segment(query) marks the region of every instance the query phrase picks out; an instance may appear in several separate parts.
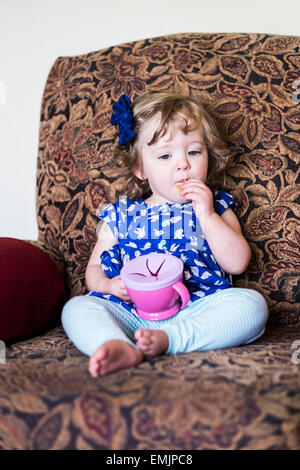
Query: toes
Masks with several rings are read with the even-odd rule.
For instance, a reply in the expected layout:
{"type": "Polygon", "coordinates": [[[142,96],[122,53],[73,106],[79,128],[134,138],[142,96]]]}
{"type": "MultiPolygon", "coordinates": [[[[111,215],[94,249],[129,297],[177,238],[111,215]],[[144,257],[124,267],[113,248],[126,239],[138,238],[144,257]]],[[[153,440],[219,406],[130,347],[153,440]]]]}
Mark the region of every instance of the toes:
{"type": "Polygon", "coordinates": [[[135,332],[134,336],[137,341],[137,342],[141,343],[150,344],[151,342],[152,334],[152,330],[142,329],[140,329],[135,332]]]}
{"type": "Polygon", "coordinates": [[[148,339],[141,338],[141,339],[136,342],[138,343],[136,343],[139,348],[145,350],[143,349],[148,348],[152,345],[152,341],[148,339]]]}
{"type": "Polygon", "coordinates": [[[98,361],[101,361],[107,358],[109,354],[109,352],[107,348],[103,347],[101,347],[94,353],[93,358],[98,361]]]}
{"type": "Polygon", "coordinates": [[[91,357],[89,363],[89,371],[92,377],[96,378],[101,372],[101,365],[105,360],[108,356],[108,352],[104,347],[103,349],[102,347],[95,351],[95,352],[91,357]]]}
{"type": "Polygon", "coordinates": [[[153,331],[154,330],[148,329],[139,329],[135,332],[135,336],[137,335],[139,337],[147,337],[151,336],[151,335],[153,331]]]}
{"type": "Polygon", "coordinates": [[[136,331],[134,335],[135,339],[138,339],[150,337],[152,333],[152,330],[146,329],[140,329],[136,331]]]}
{"type": "Polygon", "coordinates": [[[148,338],[150,338],[152,336],[153,332],[154,331],[149,329],[145,329],[141,331],[143,331],[143,337],[148,338]]]}
{"type": "Polygon", "coordinates": [[[90,375],[94,378],[98,377],[99,369],[99,364],[97,362],[91,361],[90,360],[89,367],[89,371],[90,375]]]}
{"type": "Polygon", "coordinates": [[[140,330],[137,330],[134,334],[135,339],[138,340],[141,338],[142,338],[143,334],[143,330],[139,329],[140,330]]]}
{"type": "Polygon", "coordinates": [[[158,330],[143,330],[143,334],[137,342],[137,346],[141,349],[146,357],[149,358],[162,354],[167,350],[168,346],[168,339],[167,335],[163,332],[158,330]]]}
{"type": "Polygon", "coordinates": [[[139,344],[150,345],[152,342],[151,338],[143,338],[142,336],[142,338],[138,340],[138,342],[139,344]]]}

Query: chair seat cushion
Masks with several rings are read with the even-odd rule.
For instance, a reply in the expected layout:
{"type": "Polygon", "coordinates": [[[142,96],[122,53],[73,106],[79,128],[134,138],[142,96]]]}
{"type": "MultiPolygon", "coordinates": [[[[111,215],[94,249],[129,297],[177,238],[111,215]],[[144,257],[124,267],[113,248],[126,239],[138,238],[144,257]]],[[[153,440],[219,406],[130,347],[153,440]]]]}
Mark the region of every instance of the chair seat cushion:
{"type": "Polygon", "coordinates": [[[101,450],[124,449],[181,450],[293,450],[300,449],[300,435],[299,364],[291,358],[299,336],[299,330],[285,328],[281,325],[267,325],[266,333],[254,343],[234,348],[170,355],[158,356],[137,366],[94,379],[89,375],[88,366],[89,358],[78,350],[67,337],[62,328],[58,327],[38,337],[14,344],[6,348],[6,364],[0,368],[0,406],[5,410],[1,422],[0,448],[9,449],[52,450],[96,449],[101,450]]]}
{"type": "Polygon", "coordinates": [[[62,276],[55,264],[42,250],[28,242],[12,238],[0,238],[0,339],[6,341],[32,337],[55,326],[59,323],[61,309],[66,295],[64,281],[62,276]]]}

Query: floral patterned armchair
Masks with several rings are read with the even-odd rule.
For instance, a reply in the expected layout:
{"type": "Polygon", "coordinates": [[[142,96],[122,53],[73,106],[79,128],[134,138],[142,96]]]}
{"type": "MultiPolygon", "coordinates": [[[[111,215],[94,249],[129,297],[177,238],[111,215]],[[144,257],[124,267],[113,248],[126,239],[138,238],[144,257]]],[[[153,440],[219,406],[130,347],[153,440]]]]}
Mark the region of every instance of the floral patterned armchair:
{"type": "Polygon", "coordinates": [[[67,338],[57,319],[57,326],[32,338],[11,343],[6,350],[6,363],[0,366],[0,405],[3,411],[0,427],[0,448],[15,449],[300,449],[300,350],[299,286],[300,282],[299,241],[300,68],[299,37],[258,34],[227,34],[187,33],[142,40],[75,57],[61,57],[56,60],[49,74],[42,101],[37,178],[37,209],[39,240],[33,244],[48,255],[63,273],[69,297],[85,293],[84,274],[87,262],[96,239],[97,207],[117,199],[127,182],[116,174],[112,164],[113,129],[109,122],[112,105],[124,92],[133,98],[147,90],[168,90],[200,96],[224,130],[235,161],[228,172],[228,189],[239,204],[238,213],[244,233],[252,248],[252,260],[246,273],[233,279],[236,286],[254,288],[263,294],[269,304],[270,316],[265,335],[253,344],[237,348],[158,357],[135,367],[94,380],[87,373],[88,358],[80,353],[67,338]]]}

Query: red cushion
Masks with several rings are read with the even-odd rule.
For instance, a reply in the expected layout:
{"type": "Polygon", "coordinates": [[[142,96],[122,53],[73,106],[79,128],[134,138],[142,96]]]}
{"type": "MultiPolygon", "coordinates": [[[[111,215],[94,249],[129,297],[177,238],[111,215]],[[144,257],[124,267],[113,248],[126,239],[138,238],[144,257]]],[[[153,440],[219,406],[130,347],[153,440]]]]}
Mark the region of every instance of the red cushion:
{"type": "Polygon", "coordinates": [[[66,297],[65,287],[63,278],[55,264],[42,250],[25,241],[12,238],[0,238],[0,340],[15,340],[35,336],[57,325],[60,321],[61,310],[66,297]]]}

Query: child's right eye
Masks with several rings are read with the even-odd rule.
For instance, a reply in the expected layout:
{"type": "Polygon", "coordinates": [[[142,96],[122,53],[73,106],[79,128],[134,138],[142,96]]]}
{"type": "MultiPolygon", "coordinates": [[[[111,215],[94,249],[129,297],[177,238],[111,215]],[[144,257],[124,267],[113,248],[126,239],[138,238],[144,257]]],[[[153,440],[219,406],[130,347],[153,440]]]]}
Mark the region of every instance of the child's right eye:
{"type": "Polygon", "coordinates": [[[166,160],[171,156],[169,154],[165,154],[163,155],[162,155],[158,158],[161,159],[166,160]]]}

